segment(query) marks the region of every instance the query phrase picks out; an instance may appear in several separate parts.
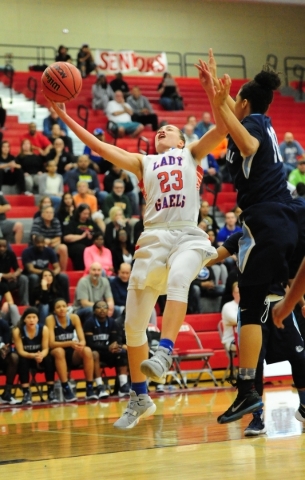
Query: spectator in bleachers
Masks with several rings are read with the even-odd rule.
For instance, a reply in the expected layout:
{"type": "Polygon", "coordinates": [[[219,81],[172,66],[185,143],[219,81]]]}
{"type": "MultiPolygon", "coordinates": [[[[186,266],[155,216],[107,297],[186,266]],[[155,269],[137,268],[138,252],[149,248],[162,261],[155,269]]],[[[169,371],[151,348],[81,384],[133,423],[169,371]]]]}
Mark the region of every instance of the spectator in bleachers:
{"type": "Polygon", "coordinates": [[[211,129],[214,125],[211,121],[211,114],[208,112],[203,112],[202,116],[202,120],[199,122],[197,124],[195,128],[195,133],[197,134],[198,138],[201,138],[207,131],[211,129]]]}
{"type": "Polygon", "coordinates": [[[114,206],[118,206],[122,208],[125,218],[131,218],[132,214],[132,209],[130,201],[127,195],[124,193],[125,187],[124,181],[120,179],[116,179],[113,183],[112,190],[106,197],[103,203],[103,210],[105,217],[109,216],[110,209],[114,206]]]}
{"type": "Polygon", "coordinates": [[[74,270],[81,271],[79,270],[84,270],[84,263],[83,256],[85,248],[93,244],[92,236],[94,232],[100,232],[98,225],[94,221],[91,216],[91,212],[89,206],[85,204],[80,204],[75,210],[72,218],[68,224],[63,227],[63,238],[68,247],[68,254],[72,261],[74,270]]]}
{"type": "Polygon", "coordinates": [[[12,208],[11,206],[2,194],[0,194],[0,236],[5,239],[10,243],[14,243],[18,244],[22,243],[23,235],[23,230],[24,228],[22,222],[14,221],[6,219],[6,213],[12,208]]]}
{"type": "Polygon", "coordinates": [[[115,74],[115,78],[111,81],[110,80],[110,85],[114,93],[115,92],[119,90],[123,93],[125,99],[129,94],[129,87],[127,83],[123,78],[123,76],[121,72],[119,72],[115,74]]]}
{"type": "Polygon", "coordinates": [[[217,161],[222,160],[225,162],[227,160],[225,160],[227,149],[228,142],[227,138],[225,138],[210,152],[217,161]]]}
{"type": "Polygon", "coordinates": [[[92,263],[99,263],[108,277],[114,275],[114,271],[112,259],[112,255],[110,250],[104,246],[104,235],[100,232],[93,232],[92,238],[93,244],[90,246],[85,248],[83,253],[84,259],[85,270],[85,274],[88,274],[92,263]]]}
{"type": "Polygon", "coordinates": [[[128,370],[127,347],[118,343],[119,337],[116,322],[108,316],[108,304],[104,301],[97,301],[93,306],[93,311],[92,315],[86,322],[84,326],[84,331],[87,345],[93,350],[94,364],[94,375],[97,387],[97,393],[99,398],[104,398],[109,396],[106,388],[102,380],[100,362],[111,368],[115,367],[119,385],[118,394],[120,398],[129,395],[130,386],[128,382],[128,370]]]}
{"type": "Polygon", "coordinates": [[[41,216],[41,213],[44,208],[49,206],[54,207],[53,204],[53,203],[49,196],[45,195],[39,200],[38,209],[38,210],[34,215],[34,219],[41,216]]]}
{"type": "Polygon", "coordinates": [[[62,297],[69,301],[69,281],[67,275],[61,271],[57,256],[53,248],[45,244],[45,237],[38,233],[33,240],[33,245],[23,250],[22,255],[23,273],[29,277],[30,303],[33,304],[33,292],[39,287],[40,277],[44,269],[48,268],[51,269],[56,279],[62,297]]]}
{"type": "Polygon", "coordinates": [[[58,62],[64,62],[73,63],[72,61],[72,57],[67,53],[68,51],[68,47],[63,46],[65,45],[60,45],[58,48],[57,54],[55,58],[55,61],[58,62]]]}
{"type": "Polygon", "coordinates": [[[25,191],[30,192],[38,191],[39,178],[44,170],[44,166],[43,161],[41,156],[34,153],[33,148],[31,143],[28,139],[24,139],[21,144],[20,152],[16,158],[16,162],[20,165],[24,173],[25,185],[25,191]]]}
{"type": "Polygon", "coordinates": [[[241,208],[237,205],[235,205],[235,206],[232,210],[235,214],[237,218],[236,226],[242,227],[242,222],[240,218],[240,216],[242,212],[241,208]]]}
{"type": "Polygon", "coordinates": [[[84,276],[78,281],[75,293],[74,306],[74,310],[80,318],[83,324],[92,316],[93,310],[93,306],[95,302],[103,300],[107,303],[109,308],[108,313],[109,317],[113,316],[115,311],[113,297],[109,281],[107,278],[102,276],[102,267],[99,262],[94,262],[90,267],[89,274],[84,276]]]}
{"type": "Polygon", "coordinates": [[[1,310],[0,314],[2,319],[6,321],[8,325],[16,326],[20,318],[18,307],[14,302],[13,298],[7,284],[8,283],[0,282],[0,303],[2,302],[1,310]]]}
{"type": "MultiPolygon", "coordinates": [[[[187,118],[187,122],[185,123],[191,125],[194,127],[194,131],[197,124],[197,120],[195,115],[190,115],[187,118]]],[[[181,130],[184,131],[184,129],[181,130]]]]}
{"type": "Polygon", "coordinates": [[[234,233],[242,231],[241,227],[237,226],[237,218],[235,213],[233,212],[227,212],[225,215],[225,224],[219,231],[216,238],[217,242],[217,245],[220,246],[224,243],[227,238],[234,233]]]}
{"type": "Polygon", "coordinates": [[[204,173],[202,181],[202,186],[211,184],[214,185],[214,190],[217,194],[221,189],[221,178],[219,170],[219,166],[213,155],[209,154],[201,160],[201,166],[203,170],[204,173]]]}
{"type": "Polygon", "coordinates": [[[39,181],[39,186],[38,191],[39,195],[47,194],[51,200],[54,207],[55,211],[57,211],[64,191],[63,182],[63,176],[57,173],[57,166],[54,160],[49,160],[46,165],[47,173],[40,174],[39,181]]]}
{"type": "Polygon", "coordinates": [[[305,159],[305,152],[303,148],[299,142],[294,139],[294,135],[290,132],[286,132],[284,135],[284,141],[279,144],[280,151],[283,159],[283,164],[286,172],[287,178],[292,170],[296,168],[297,163],[298,159],[305,159]]]}
{"type": "MultiPolygon", "coordinates": [[[[84,155],[88,156],[91,161],[92,168],[98,173],[104,174],[105,173],[109,170],[112,164],[100,156],[89,147],[85,145],[84,150],[84,155]]],[[[104,130],[100,128],[97,128],[93,131],[93,135],[99,140],[106,143],[105,135],[104,130]]]]}
{"type": "Polygon", "coordinates": [[[104,216],[101,210],[98,209],[98,204],[96,196],[93,194],[89,193],[89,187],[87,182],[81,179],[77,184],[77,194],[73,198],[76,209],[80,204],[87,204],[90,208],[92,218],[96,223],[101,231],[104,232],[105,230],[104,216]]]}
{"type": "Polygon", "coordinates": [[[295,186],[299,183],[304,183],[305,185],[305,158],[303,159],[298,160],[297,164],[297,168],[291,171],[288,178],[288,182],[295,186]]]}
{"type": "Polygon", "coordinates": [[[77,55],[77,67],[80,71],[83,78],[86,78],[91,72],[95,70],[97,75],[98,75],[98,71],[96,65],[94,61],[93,55],[90,49],[88,44],[83,44],[79,51],[77,55]]]}
{"type": "Polygon", "coordinates": [[[131,228],[128,222],[128,219],[125,218],[124,213],[122,208],[117,206],[113,206],[109,211],[109,216],[110,222],[106,224],[106,228],[104,238],[105,242],[105,246],[110,249],[113,245],[117,235],[118,231],[123,228],[127,231],[129,237],[131,234],[131,228]]]}
{"type": "Polygon", "coordinates": [[[125,262],[120,264],[118,271],[116,276],[110,280],[110,284],[112,292],[115,305],[121,308],[121,314],[126,305],[127,291],[130,276],[131,272],[131,264],[125,262]]]}
{"type": "Polygon", "coordinates": [[[138,122],[144,125],[151,124],[153,132],[158,129],[158,118],[153,109],[147,97],[142,94],[140,88],[136,86],[132,88],[131,93],[127,98],[127,103],[132,107],[133,113],[131,117],[133,121],[138,122]]]}
{"type": "Polygon", "coordinates": [[[193,142],[198,140],[198,136],[194,133],[194,127],[192,124],[188,123],[184,126],[183,130],[185,139],[185,144],[186,146],[193,142]]]}
{"type": "Polygon", "coordinates": [[[73,146],[72,139],[68,135],[68,129],[64,122],[62,121],[51,106],[49,109],[50,115],[43,120],[43,134],[50,139],[54,145],[54,138],[62,138],[66,147],[71,154],[73,154],[73,146]],[[53,128],[54,125],[58,125],[59,129],[54,131],[53,128]]]}
{"type": "Polygon", "coordinates": [[[46,267],[39,276],[39,284],[33,292],[33,303],[39,312],[39,323],[44,326],[47,316],[51,314],[54,302],[61,294],[59,285],[57,282],[57,277],[55,276],[53,271],[46,267]]]}
{"type": "Polygon", "coordinates": [[[6,284],[10,292],[18,293],[19,305],[29,305],[29,291],[28,278],[24,275],[22,275],[22,269],[19,267],[16,255],[11,249],[8,249],[7,241],[0,237],[0,282],[6,284]]]}
{"type": "Polygon", "coordinates": [[[128,103],[126,103],[123,94],[122,90],[117,90],[114,94],[114,100],[110,100],[107,106],[106,113],[108,120],[114,122],[118,127],[118,133],[119,137],[123,137],[125,134],[129,135],[133,138],[137,137],[143,130],[144,126],[140,123],[132,120],[133,111],[128,103]]]}
{"type": "Polygon", "coordinates": [[[73,155],[73,146],[71,138],[67,136],[63,136],[61,133],[60,127],[58,124],[54,124],[51,129],[51,133],[48,137],[50,141],[51,141],[54,146],[55,139],[62,139],[64,143],[66,151],[73,155]]]}
{"type": "Polygon", "coordinates": [[[114,269],[116,274],[117,274],[122,263],[127,263],[131,265],[133,261],[134,248],[131,243],[130,238],[125,228],[121,228],[117,233],[116,238],[111,248],[112,258],[114,269]]]}
{"type": "Polygon", "coordinates": [[[49,353],[49,331],[47,327],[39,324],[38,311],[35,307],[30,307],[25,310],[21,316],[18,326],[13,329],[13,339],[19,358],[19,366],[18,364],[19,377],[23,392],[23,397],[22,404],[27,405],[32,405],[32,396],[29,383],[30,369],[39,370],[43,370],[45,374],[45,378],[48,386],[48,398],[49,402],[55,402],[54,389],[54,380],[55,372],[54,363],[49,353]]]}
{"type": "Polygon", "coordinates": [[[179,88],[172,76],[169,72],[165,72],[163,76],[162,82],[158,85],[157,90],[160,95],[160,99],[159,101],[165,110],[172,111],[184,110],[183,99],[180,95],[179,88]]]}
{"type": "MultiPolygon", "coordinates": [[[[235,339],[234,328],[237,326],[238,312],[240,297],[238,283],[234,281],[232,288],[232,292],[233,300],[224,304],[222,308],[221,314],[223,323],[223,331],[222,342],[226,350],[229,351],[231,350],[232,343],[235,344],[235,339]]],[[[236,345],[235,348],[236,351],[236,345]]]]}
{"type": "Polygon", "coordinates": [[[77,167],[76,159],[73,155],[65,150],[65,146],[64,142],[62,138],[56,138],[53,142],[53,146],[48,154],[45,158],[47,160],[54,160],[57,166],[57,172],[62,175],[65,183],[66,179],[66,172],[77,167]]]}
{"type": "Polygon", "coordinates": [[[137,191],[131,179],[131,174],[120,168],[114,165],[111,165],[109,172],[105,175],[103,183],[104,185],[104,191],[110,193],[113,191],[113,187],[114,181],[119,179],[124,182],[124,193],[129,199],[131,204],[132,210],[132,214],[136,215],[139,214],[139,196],[137,191]]]}
{"type": "Polygon", "coordinates": [[[209,203],[205,200],[204,199],[201,203],[199,211],[198,220],[198,225],[202,219],[203,220],[217,233],[219,230],[219,226],[214,216],[209,212],[210,208],[210,207],[209,203]]]}
{"type": "Polygon", "coordinates": [[[67,246],[61,242],[62,232],[61,226],[59,220],[55,216],[53,207],[46,207],[41,211],[41,216],[34,219],[31,230],[30,235],[32,243],[37,235],[42,235],[45,240],[45,245],[50,247],[58,254],[60,267],[62,271],[66,271],[67,267],[68,255],[67,246]]]}
{"type": "Polygon", "coordinates": [[[85,338],[81,323],[78,315],[67,313],[67,304],[61,297],[55,301],[54,306],[53,313],[47,317],[46,324],[49,330],[49,339],[50,353],[54,358],[56,371],[60,379],[65,402],[75,402],[76,398],[69,385],[68,380],[68,371],[82,364],[84,370],[86,381],[86,400],[98,399],[94,392],[93,385],[93,378],[94,368],[92,351],[86,344],[85,338]]]}
{"type": "Polygon", "coordinates": [[[105,75],[102,74],[97,77],[96,82],[92,86],[92,107],[95,111],[99,109],[105,111],[110,100],[114,100],[114,92],[109,84],[105,75]]]}
{"type": "MultiPolygon", "coordinates": [[[[215,279],[215,283],[217,286],[220,282],[223,286],[225,286],[228,276],[228,271],[224,261],[220,261],[222,262],[215,262],[211,267],[213,271],[215,279]]],[[[214,230],[209,227],[208,226],[207,232],[211,243],[217,250],[216,233],[214,230]]]]}
{"type": "Polygon", "coordinates": [[[12,186],[16,187],[19,193],[25,193],[30,194],[26,191],[24,173],[22,168],[20,164],[16,163],[16,159],[10,152],[10,145],[8,141],[1,141],[0,164],[0,193],[3,185],[12,186]]]}
{"type": "Polygon", "coordinates": [[[63,195],[56,215],[60,222],[62,227],[68,224],[70,221],[73,215],[75,209],[75,205],[73,197],[70,192],[67,192],[63,194],[63,195]]]}
{"type": "Polygon", "coordinates": [[[0,398],[0,404],[9,404],[13,405],[18,403],[12,394],[13,383],[17,373],[18,363],[18,357],[17,353],[12,351],[12,346],[11,329],[7,322],[0,317],[0,370],[4,372],[5,376],[5,383],[4,390],[0,398]]]}
{"type": "Polygon", "coordinates": [[[35,123],[31,122],[28,126],[28,133],[27,133],[22,136],[21,140],[26,139],[30,140],[34,153],[41,155],[44,157],[45,156],[49,153],[51,148],[52,148],[52,144],[48,138],[41,132],[37,131],[37,127],[35,123]]]}
{"type": "Polygon", "coordinates": [[[106,192],[101,191],[97,175],[94,170],[89,168],[90,161],[87,155],[80,155],[77,160],[77,168],[71,170],[67,172],[66,177],[66,182],[72,195],[77,194],[77,182],[81,180],[87,181],[89,186],[89,193],[95,194],[98,200],[100,206],[101,206],[106,195],[106,192]]]}
{"type": "Polygon", "coordinates": [[[188,312],[191,313],[202,313],[202,309],[200,299],[206,297],[206,298],[215,299],[218,297],[221,297],[224,291],[224,285],[216,285],[214,273],[211,267],[206,266],[201,269],[196,278],[191,284],[189,293],[188,312]]]}

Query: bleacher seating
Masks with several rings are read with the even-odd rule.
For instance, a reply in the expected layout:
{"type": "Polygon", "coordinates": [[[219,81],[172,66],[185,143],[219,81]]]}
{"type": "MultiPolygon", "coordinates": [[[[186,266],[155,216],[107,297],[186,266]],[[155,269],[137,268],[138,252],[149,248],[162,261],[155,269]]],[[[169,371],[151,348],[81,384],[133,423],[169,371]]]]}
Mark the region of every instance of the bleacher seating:
{"type": "MultiPolygon", "coordinates": [[[[184,100],[185,110],[177,112],[164,111],[158,102],[159,98],[157,87],[160,81],[160,77],[125,77],[130,87],[136,84],[140,86],[142,93],[148,97],[159,117],[159,121],[164,120],[181,128],[185,123],[188,115],[195,115],[199,122],[203,111],[211,111],[208,101],[199,83],[197,78],[176,78],[177,82],[184,100]]],[[[268,113],[271,118],[280,142],[286,130],[292,131],[296,139],[305,147],[305,134],[303,123],[305,108],[302,103],[297,103],[292,97],[283,97],[279,92],[275,92],[275,97],[268,113]]],[[[210,362],[213,369],[225,369],[227,364],[227,357],[218,333],[217,326],[220,319],[220,313],[210,313],[212,314],[187,315],[185,320],[195,329],[202,343],[203,347],[212,348],[215,353],[210,362]]],[[[68,103],[67,108],[72,117],[77,120],[77,107],[82,104],[89,108],[89,114],[88,131],[98,127],[106,128],[107,119],[103,112],[91,110],[91,87],[95,80],[93,75],[84,80],[82,90],[78,98],[68,103]]],[[[32,218],[37,209],[34,197],[14,195],[5,195],[12,208],[7,214],[7,218],[32,218]]],[[[27,130],[26,124],[19,124],[17,116],[7,116],[4,136],[11,144],[11,150],[14,155],[19,154],[20,138],[27,130]]],[[[221,191],[218,195],[216,205],[223,214],[236,205],[236,193],[232,184],[223,184],[221,191]]],[[[30,99],[31,94],[27,87],[27,81],[30,76],[35,77],[40,82],[41,72],[15,72],[13,88],[30,99]]],[[[68,265],[68,274],[70,282],[70,302],[73,302],[76,285],[83,272],[73,272],[73,265],[69,258],[68,265]]],[[[118,139],[117,146],[132,151],[137,151],[137,139],[124,138],[118,139]]],[[[142,134],[150,140],[150,153],[154,152],[154,133],[148,125],[142,134]]],[[[234,97],[245,80],[239,80],[233,79],[231,92],[234,97]]],[[[38,105],[49,106],[38,85],[37,96],[38,105]]],[[[12,245],[20,263],[21,253],[26,244],[12,245]]],[[[213,202],[213,193],[205,192],[203,196],[211,205],[213,202]]],[[[0,73],[0,81],[6,83],[8,79],[0,73]]],[[[158,317],[158,326],[161,326],[161,317],[158,317]]],[[[103,182],[103,176],[99,176],[99,181],[103,182]]],[[[21,314],[25,307],[19,307],[21,314]]],[[[110,136],[106,140],[111,141],[110,136]]]]}

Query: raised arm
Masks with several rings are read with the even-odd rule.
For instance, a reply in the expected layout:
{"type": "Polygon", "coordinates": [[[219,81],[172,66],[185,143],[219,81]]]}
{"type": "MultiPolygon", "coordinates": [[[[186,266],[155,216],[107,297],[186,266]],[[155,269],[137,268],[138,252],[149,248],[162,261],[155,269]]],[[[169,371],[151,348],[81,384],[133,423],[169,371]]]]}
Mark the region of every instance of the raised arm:
{"type": "Polygon", "coordinates": [[[223,79],[219,79],[219,87],[216,91],[213,102],[215,109],[221,117],[229,132],[234,142],[240,151],[241,155],[245,158],[255,154],[259,146],[258,140],[249,133],[230,109],[227,102],[231,84],[230,76],[225,74],[223,79]]]}
{"type": "Polygon", "coordinates": [[[213,100],[216,93],[211,74],[206,63],[199,59],[199,63],[196,67],[199,73],[199,80],[209,99],[213,113],[216,126],[211,129],[199,140],[189,145],[189,148],[194,158],[199,161],[213,150],[226,136],[228,132],[227,127],[223,121],[222,118],[217,109],[214,109],[213,100]]]}
{"type": "Polygon", "coordinates": [[[58,104],[51,102],[52,106],[59,116],[64,122],[77,136],[82,142],[96,152],[102,157],[122,169],[128,170],[136,175],[140,181],[142,178],[142,154],[130,153],[118,147],[99,141],[95,136],[91,134],[71,118],[58,104]]]}
{"type": "Polygon", "coordinates": [[[273,320],[275,324],[278,328],[283,328],[283,320],[292,312],[296,305],[305,293],[305,259],[304,259],[292,283],[290,288],[283,299],[274,306],[272,310],[273,320]]]}
{"type": "MultiPolygon", "coordinates": [[[[216,87],[216,90],[219,90],[219,80],[217,76],[217,66],[213,52],[212,48],[209,49],[209,54],[208,67],[213,79],[214,86],[216,87]]],[[[235,102],[232,97],[229,94],[226,100],[229,107],[232,112],[234,113],[235,106],[235,102]]]]}

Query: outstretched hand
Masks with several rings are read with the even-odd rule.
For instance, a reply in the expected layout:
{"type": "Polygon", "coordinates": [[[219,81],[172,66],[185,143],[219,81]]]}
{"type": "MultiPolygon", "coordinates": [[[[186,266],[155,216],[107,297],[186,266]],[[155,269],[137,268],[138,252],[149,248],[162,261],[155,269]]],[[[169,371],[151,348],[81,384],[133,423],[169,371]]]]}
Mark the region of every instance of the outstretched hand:
{"type": "Polygon", "coordinates": [[[198,64],[195,64],[195,66],[199,72],[199,79],[202,86],[208,95],[212,95],[214,98],[215,92],[215,88],[213,84],[213,79],[210,71],[208,66],[205,62],[200,59],[199,58],[198,64]]]}
{"type": "Polygon", "coordinates": [[[214,106],[219,107],[225,104],[229,95],[230,91],[231,84],[232,82],[230,77],[228,74],[224,74],[223,78],[218,80],[219,84],[218,88],[215,88],[216,91],[213,102],[214,106]]]}
{"type": "Polygon", "coordinates": [[[217,76],[217,67],[215,59],[212,48],[210,48],[209,51],[208,68],[211,74],[213,81],[214,84],[216,88],[219,88],[219,80],[217,76]]]}

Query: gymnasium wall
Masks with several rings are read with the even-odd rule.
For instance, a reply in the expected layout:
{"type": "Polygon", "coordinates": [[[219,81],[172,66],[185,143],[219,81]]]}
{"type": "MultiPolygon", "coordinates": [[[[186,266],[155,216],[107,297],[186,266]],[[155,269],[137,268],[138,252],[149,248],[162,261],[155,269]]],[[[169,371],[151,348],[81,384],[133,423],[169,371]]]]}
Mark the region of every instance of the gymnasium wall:
{"type": "MultiPolygon", "coordinates": [[[[278,56],[279,60],[278,68],[282,71],[283,59],[286,55],[304,56],[305,34],[305,7],[296,5],[270,4],[192,0],[28,0],[0,0],[1,27],[0,32],[0,43],[37,44],[56,46],[63,44],[73,47],[78,47],[83,43],[88,43],[93,47],[120,49],[134,49],[163,51],[170,50],[184,53],[188,51],[206,52],[211,45],[216,53],[238,53],[246,56],[248,77],[252,77],[265,61],[267,54],[272,53],[278,56]],[[63,34],[62,29],[69,29],[69,34],[63,34]]],[[[15,60],[14,65],[16,69],[26,70],[29,63],[15,60]]]]}

